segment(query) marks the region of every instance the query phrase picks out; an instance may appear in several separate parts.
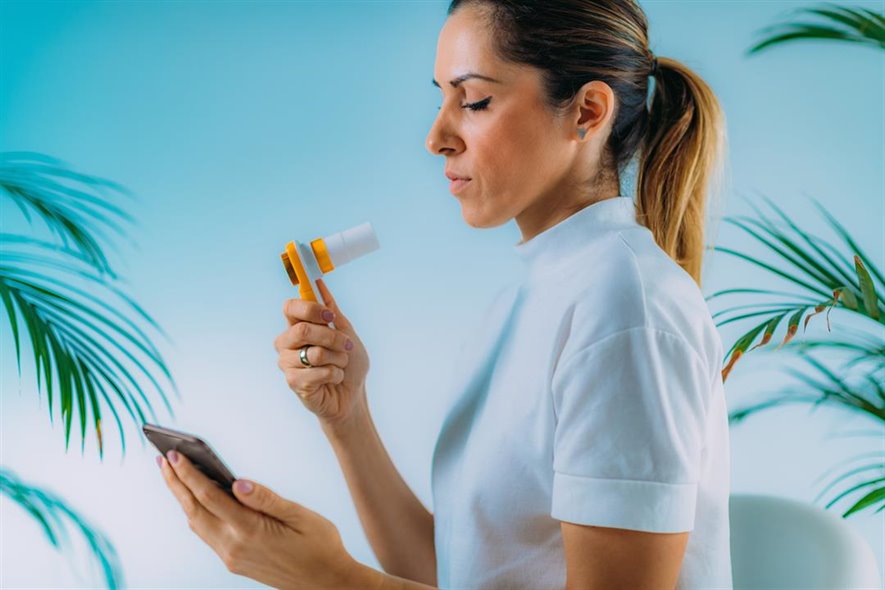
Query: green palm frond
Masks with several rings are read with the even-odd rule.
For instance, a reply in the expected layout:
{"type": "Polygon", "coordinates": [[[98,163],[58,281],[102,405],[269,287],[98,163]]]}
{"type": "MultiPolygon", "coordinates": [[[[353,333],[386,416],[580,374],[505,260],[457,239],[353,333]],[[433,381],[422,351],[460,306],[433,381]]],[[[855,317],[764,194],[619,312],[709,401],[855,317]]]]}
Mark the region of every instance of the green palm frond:
{"type": "Polygon", "coordinates": [[[839,375],[807,352],[802,351],[797,354],[808,365],[804,371],[790,368],[784,370],[798,380],[799,384],[796,388],[786,388],[778,392],[765,401],[733,411],[729,415],[730,423],[737,423],[762,409],[792,403],[810,403],[815,407],[824,404],[862,413],[880,424],[885,422],[885,390],[882,380],[875,377],[875,373],[863,372],[861,376],[849,382],[848,378],[839,375]]]}
{"type": "Polygon", "coordinates": [[[25,336],[29,340],[37,374],[38,393],[46,390],[50,420],[54,420],[54,392],[58,391],[58,403],[65,430],[66,449],[69,444],[74,409],[78,411],[82,451],[85,444],[87,416],[91,413],[100,455],[103,455],[102,423],[102,400],[114,415],[125,452],[125,436],[115,401],[122,405],[137,426],[146,421],[146,410],[156,420],[150,398],[139,381],[143,378],[150,382],[169,412],[173,412],[162,386],[154,375],[160,372],[178,395],[177,387],[160,353],[136,321],[144,321],[165,337],[164,332],[148,314],[123,292],[107,282],[88,265],[76,265],[75,260],[85,263],[85,257],[75,258],[75,252],[60,260],[46,255],[47,244],[36,240],[0,234],[3,256],[0,262],[0,298],[4,305],[15,345],[18,371],[21,377],[21,353],[25,336]],[[122,300],[127,313],[106,302],[112,295],[122,300]],[[27,245],[36,247],[36,253],[28,250],[27,245]]]}
{"type": "Polygon", "coordinates": [[[99,531],[93,527],[57,496],[38,487],[29,485],[21,480],[12,472],[6,468],[0,467],[0,491],[27,511],[41,526],[50,543],[63,552],[71,542],[68,533],[68,523],[72,523],[86,541],[92,553],[101,566],[105,582],[109,588],[115,589],[123,585],[123,576],[116,550],[110,541],[99,531]]]}
{"type": "Polygon", "coordinates": [[[121,222],[134,223],[133,218],[106,198],[107,194],[132,196],[124,187],[108,180],[68,170],[57,159],[34,152],[2,152],[0,158],[0,194],[13,200],[30,224],[35,212],[61,241],[61,245],[25,236],[0,234],[0,294],[15,344],[17,366],[20,378],[23,342],[28,339],[35,363],[38,394],[46,390],[50,420],[54,421],[54,394],[58,392],[58,404],[64,425],[66,449],[69,445],[74,410],[78,410],[82,452],[85,446],[86,427],[90,414],[100,453],[103,457],[102,402],[113,413],[125,453],[125,436],[117,405],[121,405],[138,426],[146,420],[145,411],[155,418],[151,401],[140,381],[149,380],[172,415],[172,409],[155,375],[162,373],[178,396],[178,390],[157,348],[135,321],[144,321],[163,336],[163,331],[136,303],[110,283],[115,278],[100,243],[108,241],[107,229],[125,236],[121,222]],[[104,301],[114,294],[123,302],[125,313],[104,301]]]}
{"type": "Polygon", "coordinates": [[[798,356],[810,365],[803,371],[787,367],[786,372],[796,378],[800,384],[795,388],[787,388],[779,391],[766,401],[735,410],[728,417],[733,424],[739,422],[762,409],[790,403],[811,403],[814,407],[824,404],[859,411],[878,421],[885,421],[885,394],[882,383],[875,379],[867,379],[861,378],[859,382],[852,384],[806,352],[799,352],[798,356]],[[812,377],[809,372],[817,373],[812,377]]]}
{"type": "MultiPolygon", "coordinates": [[[[880,441],[885,433],[885,382],[882,378],[882,357],[871,358],[880,349],[883,341],[870,337],[859,343],[817,341],[805,342],[796,347],[799,357],[808,364],[804,371],[790,368],[786,371],[800,382],[796,387],[783,389],[765,400],[730,412],[729,423],[735,424],[762,410],[783,405],[798,403],[812,405],[813,409],[821,405],[837,407],[863,415],[875,422],[879,429],[865,434],[876,436],[880,441]],[[853,379],[839,375],[808,353],[823,348],[838,348],[857,353],[874,362],[872,370],[856,371],[853,379]]],[[[854,484],[841,491],[826,504],[827,509],[850,495],[863,494],[841,515],[845,517],[871,507],[877,507],[876,513],[885,509],[885,453],[878,451],[861,455],[857,458],[875,458],[865,465],[847,470],[833,480],[820,493],[816,501],[849,478],[864,475],[863,481],[854,484]]],[[[842,367],[845,374],[857,364],[854,359],[842,367]]]]}
{"type": "Polygon", "coordinates": [[[870,507],[878,506],[875,512],[879,512],[885,509],[885,462],[878,462],[849,471],[834,480],[828,490],[845,480],[850,476],[865,472],[873,477],[847,488],[830,500],[825,508],[829,508],[845,497],[862,490],[865,494],[846,510],[841,516],[845,517],[870,507]]]}
{"type": "Polygon", "coordinates": [[[26,219],[31,222],[31,213],[36,213],[46,224],[52,233],[62,240],[65,247],[72,247],[77,250],[101,273],[116,278],[98,242],[110,240],[105,230],[110,230],[125,238],[127,234],[120,222],[134,223],[134,219],[123,210],[103,197],[109,190],[118,195],[125,195],[131,197],[131,193],[121,185],[105,179],[75,172],[65,168],[59,160],[37,152],[18,151],[14,152],[0,152],[0,194],[5,193],[22,212],[26,219]]]}
{"type": "MultiPolygon", "coordinates": [[[[180,398],[179,391],[160,353],[140,325],[144,323],[168,339],[156,322],[112,282],[118,280],[104,253],[102,243],[110,241],[106,229],[126,237],[121,222],[133,223],[133,218],[104,197],[111,190],[117,195],[130,195],[117,183],[65,169],[57,159],[33,152],[0,152],[0,197],[9,197],[32,226],[35,212],[61,244],[41,240],[28,236],[0,234],[0,296],[14,341],[18,374],[22,376],[21,356],[25,343],[29,344],[35,363],[38,395],[47,394],[50,421],[54,423],[55,395],[65,429],[65,447],[69,447],[74,411],[78,411],[81,448],[84,452],[90,412],[99,452],[103,459],[102,408],[107,407],[115,418],[124,454],[126,438],[117,405],[121,405],[138,427],[146,421],[145,412],[157,421],[148,391],[153,387],[171,415],[173,411],[157,377],[163,378],[180,398]]],[[[22,506],[38,521],[52,544],[64,550],[59,535],[67,535],[61,515],[75,523],[101,564],[109,587],[117,588],[122,577],[113,547],[102,535],[94,531],[58,497],[23,483],[6,470],[0,471],[1,490],[22,506]]]]}
{"type": "Polygon", "coordinates": [[[822,4],[815,8],[799,8],[792,12],[797,16],[805,15],[825,18],[825,24],[803,23],[785,23],[768,26],[758,32],[765,37],[747,51],[747,55],[753,55],[769,47],[799,40],[826,40],[839,41],[885,49],[885,16],[868,9],[844,7],[833,4],[822,4]]]}
{"type": "MultiPolygon", "coordinates": [[[[885,511],[885,452],[878,451],[871,453],[865,453],[857,456],[847,462],[848,464],[859,459],[868,459],[862,465],[848,469],[833,479],[817,496],[814,501],[817,502],[837,486],[852,477],[862,479],[861,483],[856,483],[845,489],[830,500],[825,507],[829,508],[850,495],[863,495],[854,501],[842,514],[843,518],[867,508],[878,506],[875,512],[885,511]]],[[[885,433],[884,431],[869,433],[870,436],[875,436],[880,440],[885,433]]],[[[847,464],[840,467],[845,468],[847,464]]]]}
{"type": "Polygon", "coordinates": [[[848,383],[845,378],[839,376],[807,352],[798,352],[798,356],[809,365],[805,371],[788,368],[784,370],[800,382],[796,387],[783,389],[770,396],[767,400],[737,409],[729,413],[730,424],[735,424],[764,409],[793,403],[810,404],[815,407],[825,404],[838,406],[852,410],[859,410],[869,416],[879,420],[885,420],[885,398],[883,398],[881,385],[862,381],[860,385],[848,383]],[[816,377],[810,375],[806,372],[817,373],[816,377]]]}
{"type": "Polygon", "coordinates": [[[872,363],[872,371],[885,372],[885,365],[883,361],[885,357],[885,342],[881,337],[865,332],[847,327],[842,327],[841,332],[852,339],[828,340],[808,339],[797,341],[792,344],[793,349],[798,352],[808,352],[822,350],[827,354],[841,352],[851,356],[843,365],[842,369],[847,370],[864,363],[872,363]]]}
{"type": "Polygon", "coordinates": [[[881,381],[870,378],[872,374],[866,373],[862,374],[854,383],[849,382],[847,378],[840,375],[809,354],[805,353],[799,353],[799,357],[805,360],[818,374],[817,378],[810,376],[805,372],[787,368],[787,372],[791,374],[804,384],[804,390],[814,391],[818,397],[814,405],[825,404],[834,405],[865,414],[881,425],[885,420],[885,390],[881,381]]]}
{"type": "Polygon", "coordinates": [[[818,203],[814,202],[834,232],[853,253],[853,265],[837,247],[823,239],[803,231],[770,199],[763,197],[779,222],[774,221],[751,202],[757,217],[743,216],[724,219],[762,245],[774,256],[774,262],[726,247],[715,248],[765,270],[798,290],[793,293],[766,289],[725,289],[706,297],[710,300],[732,295],[766,295],[778,300],[730,307],[712,314],[718,326],[752,318],[762,319],[737,340],[726,353],[722,372],[724,380],[744,353],[769,343],[778,327],[787,324],[781,347],[795,336],[801,323],[804,331],[813,316],[825,312],[828,330],[830,310],[837,307],[885,325],[885,305],[878,293],[885,292],[885,283],[876,265],[858,246],[841,224],[818,203]],[[761,334],[759,344],[752,345],[761,334]]]}
{"type": "MultiPolygon", "coordinates": [[[[885,311],[880,294],[885,292],[885,282],[876,265],[859,247],[841,224],[814,199],[815,204],[842,242],[839,247],[801,230],[767,198],[780,223],[774,224],[754,206],[758,218],[743,217],[728,220],[763,246],[776,262],[769,262],[732,249],[716,248],[753,264],[797,289],[797,293],[760,289],[727,289],[713,294],[706,299],[735,295],[763,295],[766,302],[732,307],[713,315],[724,318],[717,325],[753,318],[762,321],[738,338],[724,357],[723,381],[743,353],[768,344],[779,325],[786,324],[785,334],[779,347],[789,342],[797,332],[800,323],[806,328],[812,317],[825,311],[829,331],[829,312],[836,307],[870,321],[861,323],[867,332],[840,325],[841,340],[809,340],[794,342],[792,347],[807,363],[806,371],[788,370],[801,384],[796,388],[783,390],[766,400],[731,412],[728,419],[734,423],[764,409],[791,403],[834,405],[874,420],[878,428],[873,434],[880,439],[885,433],[885,392],[882,372],[885,367],[885,344],[882,327],[885,322],[885,311]],[[827,357],[847,357],[838,375],[811,355],[818,351],[827,357]]],[[[798,8],[793,14],[823,18],[823,23],[793,22],[766,27],[759,32],[764,36],[746,54],[751,55],[771,47],[799,40],[827,40],[885,49],[885,16],[869,9],[844,7],[830,3],[811,8],[798,8]]],[[[844,517],[875,506],[877,513],[885,509],[885,453],[877,451],[873,462],[848,470],[833,480],[821,493],[821,497],[839,485],[847,487],[829,501],[826,508],[854,495],[853,504],[843,513],[844,517]],[[852,477],[863,480],[846,483],[852,477]]]]}

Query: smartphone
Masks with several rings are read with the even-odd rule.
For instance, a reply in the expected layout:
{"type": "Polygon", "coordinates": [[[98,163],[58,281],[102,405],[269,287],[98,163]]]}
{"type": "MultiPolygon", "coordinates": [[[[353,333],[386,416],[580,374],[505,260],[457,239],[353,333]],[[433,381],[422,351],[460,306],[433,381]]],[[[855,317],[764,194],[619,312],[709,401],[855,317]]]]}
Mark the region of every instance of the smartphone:
{"type": "Polygon", "coordinates": [[[165,456],[169,450],[174,450],[186,456],[202,473],[215,482],[230,495],[235,498],[232,490],[232,486],[236,478],[209,445],[201,439],[193,435],[152,424],[144,423],[142,428],[145,435],[158,450],[165,456]]]}

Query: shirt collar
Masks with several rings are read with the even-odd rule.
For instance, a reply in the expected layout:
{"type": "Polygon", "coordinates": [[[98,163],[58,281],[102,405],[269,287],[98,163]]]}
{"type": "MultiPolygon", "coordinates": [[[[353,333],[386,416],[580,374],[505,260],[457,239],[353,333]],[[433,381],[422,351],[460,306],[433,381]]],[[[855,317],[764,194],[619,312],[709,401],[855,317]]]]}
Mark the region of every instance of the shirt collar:
{"type": "Polygon", "coordinates": [[[518,257],[523,260],[530,274],[535,274],[547,268],[555,267],[598,235],[604,232],[637,225],[634,203],[632,197],[620,195],[594,202],[526,241],[514,244],[514,250],[518,257]]]}

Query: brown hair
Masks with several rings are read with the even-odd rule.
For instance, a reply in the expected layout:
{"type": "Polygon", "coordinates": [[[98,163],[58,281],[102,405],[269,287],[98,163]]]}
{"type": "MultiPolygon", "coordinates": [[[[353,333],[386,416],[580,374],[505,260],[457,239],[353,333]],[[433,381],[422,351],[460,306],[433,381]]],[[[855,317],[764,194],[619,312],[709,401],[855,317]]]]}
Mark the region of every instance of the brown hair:
{"type": "Polygon", "coordinates": [[[618,99],[612,129],[603,152],[603,166],[593,183],[617,170],[618,179],[638,150],[639,158],[636,180],[637,220],[651,230],[658,245],[700,284],[704,242],[704,223],[709,182],[720,178],[726,145],[724,115],[715,94],[703,79],[682,63],[670,58],[658,58],[657,72],[653,73],[655,57],[648,46],[648,20],[636,0],[452,0],[447,14],[467,4],[482,8],[489,21],[497,53],[505,61],[533,66],[541,70],[548,108],[555,114],[563,114],[582,85],[595,78],[608,84],[618,99]],[[655,85],[651,103],[648,107],[649,76],[654,75],[655,85]]]}

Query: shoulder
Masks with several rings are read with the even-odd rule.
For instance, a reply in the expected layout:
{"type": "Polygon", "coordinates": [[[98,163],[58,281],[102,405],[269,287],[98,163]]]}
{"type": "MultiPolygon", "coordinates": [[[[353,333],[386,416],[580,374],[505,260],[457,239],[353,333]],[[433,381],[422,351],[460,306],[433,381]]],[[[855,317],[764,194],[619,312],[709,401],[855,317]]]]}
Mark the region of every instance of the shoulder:
{"type": "Polygon", "coordinates": [[[579,266],[586,279],[573,293],[570,303],[571,326],[562,356],[578,352],[619,333],[644,329],[668,340],[681,340],[707,367],[719,369],[722,345],[708,306],[700,289],[691,276],[674,261],[656,244],[650,231],[642,225],[613,232],[594,248],[581,253],[579,266]]]}

